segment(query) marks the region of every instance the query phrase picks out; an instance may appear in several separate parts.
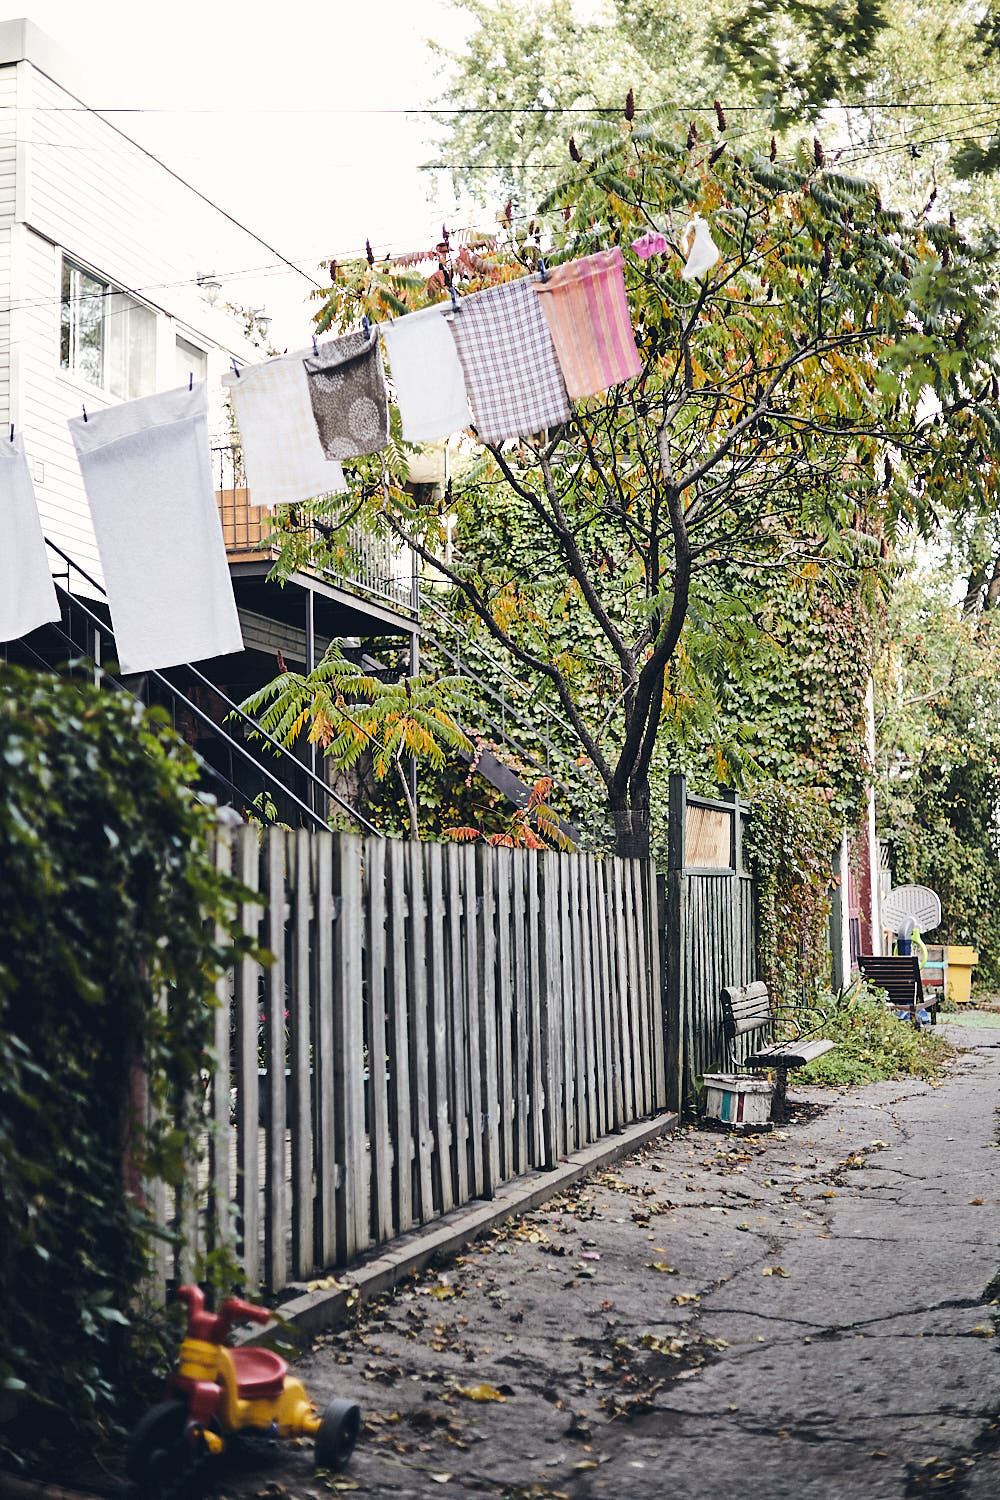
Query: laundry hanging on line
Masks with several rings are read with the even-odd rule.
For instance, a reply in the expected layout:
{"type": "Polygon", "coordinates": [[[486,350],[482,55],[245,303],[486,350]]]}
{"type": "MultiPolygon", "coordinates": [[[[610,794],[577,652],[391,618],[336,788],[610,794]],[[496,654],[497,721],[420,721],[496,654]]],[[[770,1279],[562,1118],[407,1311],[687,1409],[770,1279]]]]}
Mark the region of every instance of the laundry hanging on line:
{"type": "Polygon", "coordinates": [[[320,347],[314,355],[303,359],[310,399],[321,446],[327,457],[340,460],[365,456],[380,451],[388,442],[388,403],[377,329],[366,325],[363,330],[342,336],[320,347]]]}
{"type": "Polygon", "coordinates": [[[24,450],[22,434],[18,433],[10,441],[0,440],[0,525],[4,538],[0,553],[0,641],[13,641],[46,623],[60,619],[60,609],[49,566],[37,504],[24,450]]]}
{"type": "Polygon", "coordinates": [[[69,422],[90,507],[107,593],[120,670],[127,675],[244,650],[212,478],[204,381],[193,385],[118,405],[69,422]]]}
{"type": "Polygon", "coordinates": [[[463,370],[452,335],[443,315],[452,307],[449,301],[405,315],[379,327],[388,352],[392,382],[400,414],[403,440],[414,443],[428,442],[448,436],[469,426],[471,420],[463,370]]]}
{"type": "Polygon", "coordinates": [[[298,503],[324,495],[346,492],[347,486],[340,464],[326,457],[320,444],[302,361],[307,351],[301,351],[223,375],[223,385],[229,390],[239,430],[250,503],[257,506],[298,503]]]}
{"type": "Polygon", "coordinates": [[[616,247],[552,267],[544,279],[533,284],[547,322],[570,398],[580,399],[597,394],[642,373],[643,364],[636,347],[624,284],[622,251],[616,247]]]}
{"type": "Polygon", "coordinates": [[[569,421],[572,411],[553,341],[534,289],[534,277],[530,275],[460,298],[448,319],[464,374],[479,441],[496,444],[507,438],[528,436],[569,421]]]}

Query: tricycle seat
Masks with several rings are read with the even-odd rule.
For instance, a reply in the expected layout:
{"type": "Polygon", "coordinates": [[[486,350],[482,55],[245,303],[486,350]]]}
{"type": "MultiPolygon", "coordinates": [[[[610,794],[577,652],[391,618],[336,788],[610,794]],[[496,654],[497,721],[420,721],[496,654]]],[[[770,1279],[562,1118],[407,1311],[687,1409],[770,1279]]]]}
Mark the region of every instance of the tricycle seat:
{"type": "Polygon", "coordinates": [[[276,1399],[281,1393],[288,1370],[287,1362],[273,1351],[251,1347],[239,1347],[229,1350],[236,1376],[238,1395],[244,1400],[276,1399]]]}

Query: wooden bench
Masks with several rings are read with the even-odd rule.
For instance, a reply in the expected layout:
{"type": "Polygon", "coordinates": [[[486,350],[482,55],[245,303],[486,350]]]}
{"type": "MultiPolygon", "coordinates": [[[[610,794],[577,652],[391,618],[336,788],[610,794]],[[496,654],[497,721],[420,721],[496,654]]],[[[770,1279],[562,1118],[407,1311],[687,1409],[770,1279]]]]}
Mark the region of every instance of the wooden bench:
{"type": "Polygon", "coordinates": [[[870,986],[885,990],[890,1006],[897,1011],[906,1010],[913,1024],[918,1024],[917,1012],[922,1008],[931,1013],[932,1021],[936,1024],[939,998],[925,998],[918,956],[914,954],[903,956],[881,956],[861,954],[857,957],[860,971],[870,986]]]}
{"type": "MultiPolygon", "coordinates": [[[[780,1123],[785,1117],[788,1069],[804,1066],[833,1048],[837,1044],[831,1040],[810,1035],[785,1042],[771,1042],[754,1050],[742,1063],[743,1068],[755,1071],[775,1070],[776,1083],[771,1105],[771,1120],[780,1123]]],[[[758,1031],[773,1035],[776,1014],[766,984],[756,981],[746,986],[724,988],[721,994],[724,1035],[733,1065],[737,1067],[734,1044],[739,1036],[758,1031]]]]}

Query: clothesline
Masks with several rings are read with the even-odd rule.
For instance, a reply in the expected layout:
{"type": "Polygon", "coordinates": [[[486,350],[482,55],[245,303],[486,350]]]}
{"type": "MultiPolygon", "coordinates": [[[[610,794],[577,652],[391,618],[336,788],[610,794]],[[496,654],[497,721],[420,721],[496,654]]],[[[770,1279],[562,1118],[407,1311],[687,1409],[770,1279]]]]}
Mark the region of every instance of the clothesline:
{"type": "MultiPolygon", "coordinates": [[[[240,434],[248,490],[255,505],[295,504],[348,490],[341,462],[379,453],[389,441],[388,393],[380,346],[385,342],[405,441],[421,444],[473,427],[480,443],[496,445],[556,427],[572,419],[572,401],[596,395],[642,373],[625,291],[622,248],[616,246],[471,293],[377,324],[364,319],[361,328],[313,347],[225,374],[240,434]]],[[[120,667],[126,675],[242,651],[244,647],[212,479],[207,417],[207,385],[192,378],[183,387],[69,420],[103,569],[120,667]]],[[[10,443],[0,443],[0,512],[10,544],[0,555],[0,640],[16,639],[59,615],[21,435],[12,430],[10,443]]],[[[706,275],[720,255],[703,220],[696,214],[682,237],[690,238],[683,278],[706,275]]],[[[632,247],[643,258],[674,252],[662,236],[646,235],[632,247]]]]}

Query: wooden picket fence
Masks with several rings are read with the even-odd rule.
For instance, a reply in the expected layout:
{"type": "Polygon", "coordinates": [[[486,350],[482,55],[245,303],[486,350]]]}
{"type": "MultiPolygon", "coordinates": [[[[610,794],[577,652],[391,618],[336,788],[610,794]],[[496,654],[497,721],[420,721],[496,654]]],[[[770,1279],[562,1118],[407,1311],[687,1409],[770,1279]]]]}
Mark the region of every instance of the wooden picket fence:
{"type": "Polygon", "coordinates": [[[501,1182],[540,1167],[667,1105],[655,870],[652,863],[482,846],[425,844],[339,834],[221,829],[216,860],[261,897],[243,907],[243,922],[275,956],[270,967],[242,957],[217,997],[213,1067],[202,1078],[206,1115],[205,1153],[184,1191],[156,1203],[162,1221],[179,1229],[177,1254],[165,1252],[159,1271],[163,1285],[196,1269],[196,1252],[227,1244],[242,1262],[248,1286],[271,1292],[355,1260],[361,1253],[474,1198],[489,1198],[501,1182]]]}

